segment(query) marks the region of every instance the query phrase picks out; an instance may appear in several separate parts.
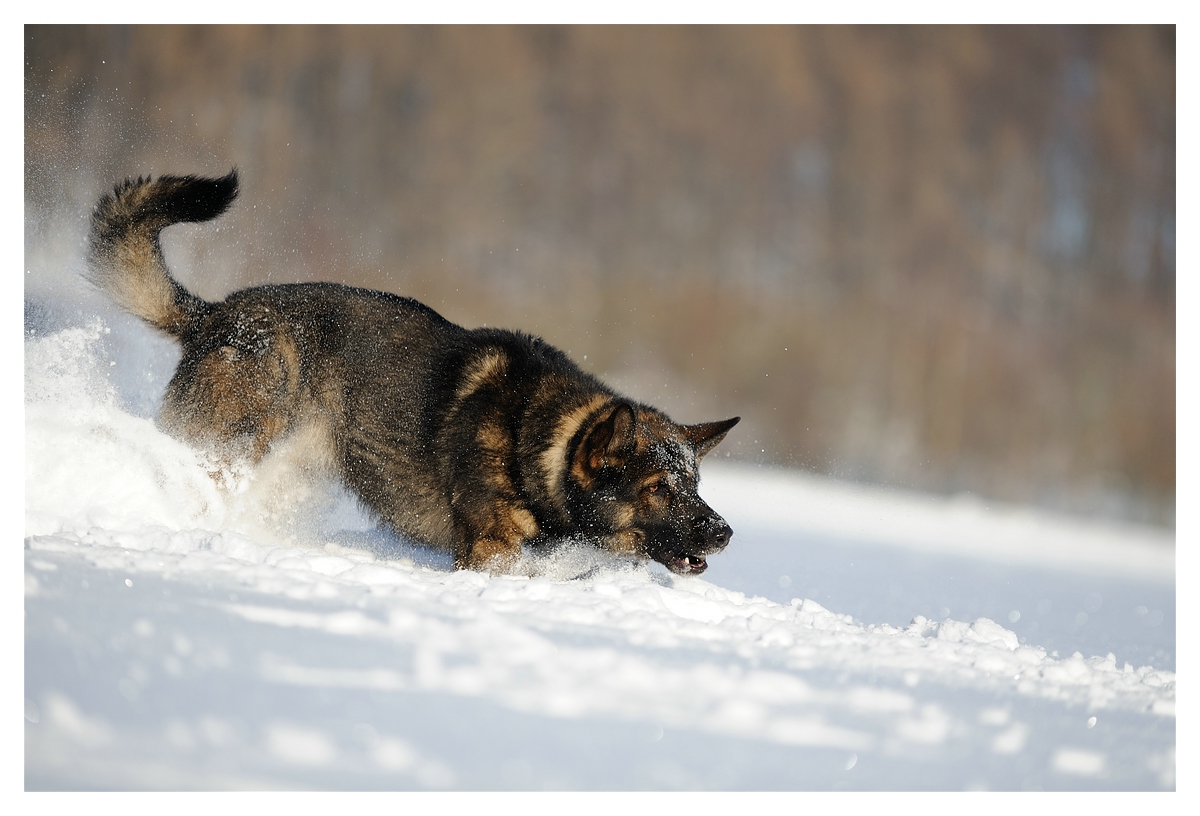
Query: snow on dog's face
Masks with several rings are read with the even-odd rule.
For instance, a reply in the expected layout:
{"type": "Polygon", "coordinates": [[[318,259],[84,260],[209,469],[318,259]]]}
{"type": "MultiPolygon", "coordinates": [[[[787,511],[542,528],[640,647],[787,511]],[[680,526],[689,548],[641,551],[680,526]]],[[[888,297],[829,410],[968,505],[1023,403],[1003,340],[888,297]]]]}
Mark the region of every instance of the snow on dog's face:
{"type": "Polygon", "coordinates": [[[577,446],[571,473],[576,490],[572,490],[573,515],[584,522],[583,527],[598,538],[606,549],[658,561],[675,573],[700,574],[707,568],[706,555],[724,550],[732,534],[730,526],[697,495],[699,459],[718,444],[739,418],[690,426],[678,425],[656,410],[619,401],[603,412],[586,432],[577,446]]]}

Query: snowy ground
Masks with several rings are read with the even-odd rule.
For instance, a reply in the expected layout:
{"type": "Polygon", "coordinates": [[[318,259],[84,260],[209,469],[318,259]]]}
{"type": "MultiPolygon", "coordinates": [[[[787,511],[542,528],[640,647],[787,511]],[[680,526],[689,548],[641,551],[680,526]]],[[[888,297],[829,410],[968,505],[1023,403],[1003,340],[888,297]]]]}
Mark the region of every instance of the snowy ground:
{"type": "Polygon", "coordinates": [[[734,525],[735,539],[701,580],[569,550],[532,579],[449,571],[446,557],[384,536],[336,488],[295,484],[282,470],[239,479],[222,494],[192,451],[157,432],[149,417],[172,364],[172,349],[130,323],[92,324],[28,337],[25,343],[25,785],[27,789],[892,789],[1175,789],[1175,586],[1173,533],[1151,529],[1093,525],[1023,510],[859,488],[796,474],[707,461],[702,493],[734,525]]]}

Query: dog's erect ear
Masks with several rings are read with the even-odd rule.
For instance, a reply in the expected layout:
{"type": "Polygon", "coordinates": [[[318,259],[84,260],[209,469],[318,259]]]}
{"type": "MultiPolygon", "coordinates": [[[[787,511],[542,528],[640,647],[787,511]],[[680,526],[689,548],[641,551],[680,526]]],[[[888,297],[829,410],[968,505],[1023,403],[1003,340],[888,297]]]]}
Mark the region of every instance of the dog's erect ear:
{"type": "Polygon", "coordinates": [[[697,459],[702,457],[716,446],[723,439],[730,429],[740,421],[740,417],[735,417],[727,420],[705,423],[683,427],[684,434],[694,449],[697,459]]]}
{"type": "Polygon", "coordinates": [[[636,445],[636,416],[633,406],[624,402],[618,402],[607,416],[592,427],[581,441],[577,456],[584,472],[589,476],[594,476],[605,468],[621,468],[628,456],[634,452],[636,445]]]}

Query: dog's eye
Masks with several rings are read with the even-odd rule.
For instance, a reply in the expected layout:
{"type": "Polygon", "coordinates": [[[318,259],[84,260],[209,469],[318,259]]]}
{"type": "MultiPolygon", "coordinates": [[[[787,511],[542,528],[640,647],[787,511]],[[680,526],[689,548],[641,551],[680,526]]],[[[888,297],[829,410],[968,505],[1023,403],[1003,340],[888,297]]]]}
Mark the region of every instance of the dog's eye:
{"type": "Polygon", "coordinates": [[[658,483],[654,483],[644,488],[644,492],[656,495],[665,496],[669,494],[669,488],[665,483],[659,482],[658,483]]]}

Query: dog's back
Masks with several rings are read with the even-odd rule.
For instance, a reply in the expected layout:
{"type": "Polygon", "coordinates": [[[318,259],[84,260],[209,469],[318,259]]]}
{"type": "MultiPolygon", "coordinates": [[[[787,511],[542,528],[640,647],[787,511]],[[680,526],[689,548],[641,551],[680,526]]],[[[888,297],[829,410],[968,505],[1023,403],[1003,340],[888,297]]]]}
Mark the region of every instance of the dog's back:
{"type": "Polygon", "coordinates": [[[279,440],[306,428],[305,438],[377,516],[401,533],[454,552],[459,566],[510,566],[524,543],[583,532],[607,541],[609,548],[657,558],[678,571],[702,571],[703,553],[724,547],[729,529],[695,494],[695,460],[718,441],[735,421],[680,427],[655,410],[622,399],[547,343],[524,334],[492,329],[464,330],[413,299],[328,283],[273,285],[242,290],[215,304],[191,295],[168,273],[159,242],[159,231],[175,222],[214,219],[237,197],[237,176],[233,172],[220,179],[169,176],[123,183],[101,201],[93,216],[89,257],[92,280],[123,307],[180,341],[183,355],[166,393],[159,421],[167,431],[229,459],[260,460],[279,440]],[[675,467],[679,484],[689,484],[686,511],[694,517],[685,542],[662,544],[662,554],[648,551],[647,531],[629,526],[644,502],[634,483],[649,477],[624,464],[641,455],[646,473],[675,467]]]}

